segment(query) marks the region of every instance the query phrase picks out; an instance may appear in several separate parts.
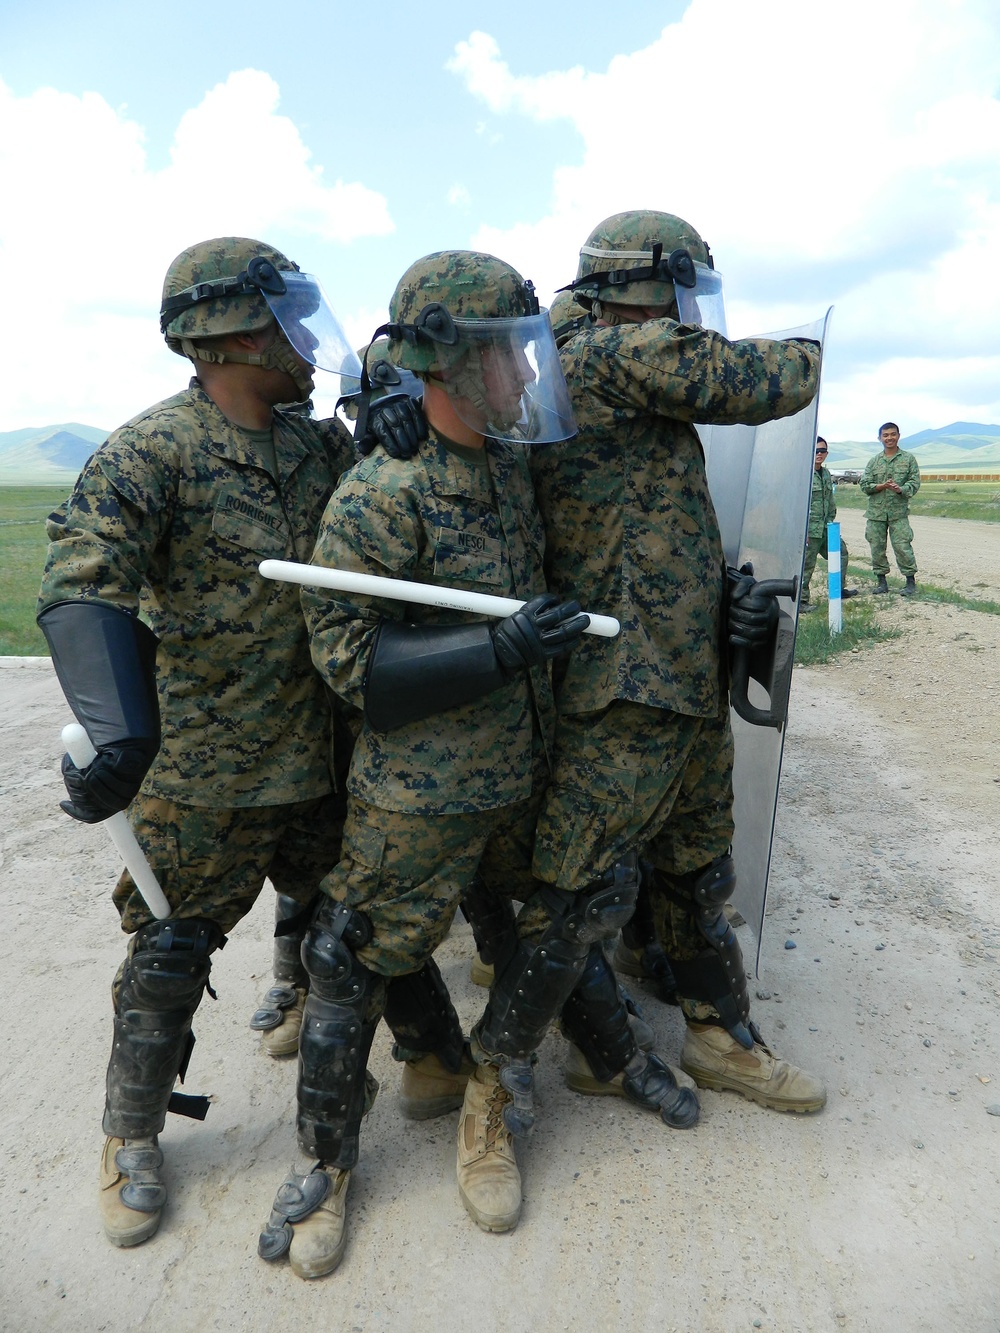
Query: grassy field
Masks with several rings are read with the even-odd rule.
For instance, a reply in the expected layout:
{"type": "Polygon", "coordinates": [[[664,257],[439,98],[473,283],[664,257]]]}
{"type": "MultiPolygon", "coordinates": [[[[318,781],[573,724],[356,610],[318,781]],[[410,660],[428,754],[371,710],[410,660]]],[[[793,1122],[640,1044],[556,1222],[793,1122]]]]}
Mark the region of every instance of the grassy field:
{"type": "MultiPolygon", "coordinates": [[[[36,600],[45,557],[45,518],[66,497],[66,490],[56,486],[0,487],[0,568],[5,572],[0,594],[0,656],[48,655],[47,646],[34,621],[36,600]]],[[[996,483],[965,482],[925,483],[911,505],[911,513],[1000,522],[1000,490],[996,483]]],[[[867,613],[871,606],[846,602],[844,632],[831,642],[824,616],[805,617],[800,623],[796,659],[805,665],[825,661],[868,640],[873,642],[886,637],[867,613]]],[[[862,509],[867,499],[856,486],[840,485],[837,489],[838,507],[862,509]]],[[[953,594],[923,587],[922,593],[937,600],[949,600],[996,614],[995,603],[972,603],[953,594]]]]}
{"type": "Polygon", "coordinates": [[[874,600],[858,598],[843,602],[842,631],[831,636],[826,602],[820,603],[813,615],[800,615],[795,644],[795,665],[810,666],[828,663],[844,652],[900,637],[900,630],[882,628],[877,619],[874,600]]]}
{"type": "Polygon", "coordinates": [[[44,564],[46,547],[45,521],[49,513],[66,498],[67,490],[61,486],[15,487],[0,487],[0,567],[4,575],[0,589],[0,656],[47,656],[48,650],[44,638],[35,624],[35,605],[44,564]]]}
{"type": "MultiPolygon", "coordinates": [[[[910,514],[961,519],[971,519],[990,522],[1000,522],[1000,485],[995,482],[925,482],[909,503],[910,514]]],[[[842,483],[835,489],[838,508],[864,510],[868,499],[856,485],[842,483]]]]}

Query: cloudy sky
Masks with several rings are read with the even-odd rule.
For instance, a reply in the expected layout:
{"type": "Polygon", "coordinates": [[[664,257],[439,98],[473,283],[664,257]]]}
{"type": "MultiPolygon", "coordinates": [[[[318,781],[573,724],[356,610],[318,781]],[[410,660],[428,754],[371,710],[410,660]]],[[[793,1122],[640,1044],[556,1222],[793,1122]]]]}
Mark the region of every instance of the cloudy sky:
{"type": "Polygon", "coordinates": [[[375,6],[304,0],[286,10],[253,0],[138,5],[132,0],[52,0],[38,7],[8,2],[0,6],[0,239],[4,297],[0,341],[0,431],[73,420],[108,429],[184,384],[187,371],[159,340],[157,316],[162,276],[173,255],[195,241],[226,233],[268,239],[320,277],[353,342],[360,344],[382,318],[395,281],[412,260],[433,249],[467,247],[490,249],[533,279],[544,301],[575,274],[577,251],[596,222],[624,208],[655,208],[682,214],[707,238],[725,278],[731,333],[764,333],[809,323],[833,305],[819,424],[831,440],[871,440],[882,419],[897,419],[905,434],[959,420],[1000,423],[1000,6],[991,0],[558,0],[481,5],[465,0],[386,0],[375,6]]]}

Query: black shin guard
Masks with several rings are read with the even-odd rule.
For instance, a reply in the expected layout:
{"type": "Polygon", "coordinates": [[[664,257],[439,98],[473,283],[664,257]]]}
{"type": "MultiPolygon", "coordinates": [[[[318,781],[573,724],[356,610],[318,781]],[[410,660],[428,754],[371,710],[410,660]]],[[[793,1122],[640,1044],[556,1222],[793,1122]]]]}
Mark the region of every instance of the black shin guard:
{"type": "MultiPolygon", "coordinates": [[[[125,1139],[151,1137],[162,1130],[176,1080],[183,1077],[194,1040],[190,1027],[211,971],[211,953],[226,943],[219,926],[208,920],[170,918],[144,927],[137,934],[131,956],[126,962],[117,996],[113,1048],[107,1072],[107,1092],[103,1125],[104,1133],[125,1139]]],[[[200,1106],[189,1112],[199,1116],[200,1106]]],[[[175,1109],[186,1110],[183,1101],[175,1109]]]]}
{"type": "Polygon", "coordinates": [[[607,1083],[623,1070],[638,1050],[629,1023],[629,1012],[613,971],[599,944],[590,949],[582,975],[562,1008],[562,1024],[565,1035],[583,1054],[596,1079],[607,1083]]]}
{"type": "Polygon", "coordinates": [[[273,976],[276,981],[303,988],[308,986],[308,976],[301,958],[302,945],[308,925],[315,911],[316,899],[306,909],[295,899],[287,895],[278,893],[275,902],[275,930],[273,952],[273,976]]]}
{"type": "Polygon", "coordinates": [[[273,975],[275,983],[267,991],[260,1006],[252,1015],[249,1026],[251,1030],[264,1032],[279,1027],[285,1020],[285,1011],[294,1007],[298,1000],[298,989],[308,990],[308,975],[301,959],[301,949],[308,924],[315,910],[316,898],[306,909],[294,898],[280,893],[275,896],[275,928],[273,952],[273,975]]]}
{"type": "Polygon", "coordinates": [[[670,960],[679,997],[710,1003],[717,1010],[722,1024],[745,1049],[752,1050],[757,1034],[749,1020],[750,1004],[745,967],[741,948],[723,908],[736,887],[735,867],[731,856],[725,855],[698,871],[682,876],[673,876],[657,871],[661,889],[675,902],[690,910],[699,932],[712,950],[690,961],[670,960]]]}
{"type": "Polygon", "coordinates": [[[669,1067],[655,1053],[637,1052],[624,1072],[623,1088],[629,1100],[648,1109],[658,1111],[663,1122],[671,1128],[692,1128],[699,1118],[700,1108],[696,1095],[689,1089],[679,1087],[669,1067]]]}
{"type": "Polygon", "coordinates": [[[477,951],[484,964],[492,965],[498,962],[505,963],[517,942],[514,908],[511,900],[491,892],[478,874],[460,901],[461,909],[472,929],[477,951]]]}
{"type": "Polygon", "coordinates": [[[608,1082],[623,1073],[622,1088],[629,1100],[648,1109],[658,1111],[664,1123],[674,1128],[690,1128],[697,1122],[700,1110],[696,1095],[679,1087],[671,1071],[657,1055],[638,1050],[631,1028],[627,1002],[599,945],[591,948],[582,977],[563,1008],[562,1020],[565,1033],[582,1052],[595,1078],[602,1082],[608,1082]]]}
{"type": "Polygon", "coordinates": [[[250,1025],[252,1032],[268,1032],[273,1028],[279,1028],[285,1020],[285,1009],[293,1009],[299,1000],[299,990],[309,990],[309,975],[303,964],[303,942],[308,925],[316,909],[316,897],[307,908],[286,893],[277,893],[275,897],[275,954],[272,967],[275,984],[269,988],[259,1009],[254,1010],[250,1025]]]}
{"type": "Polygon", "coordinates": [[[384,1018],[394,1037],[393,1057],[399,1060],[408,1060],[433,1052],[450,1072],[457,1073],[461,1066],[465,1043],[461,1025],[440,971],[433,959],[429,959],[418,972],[389,979],[387,985],[384,1018]]]}
{"type": "Polygon", "coordinates": [[[650,879],[658,873],[648,861],[639,860],[640,876],[638,895],[632,918],[622,929],[622,942],[626,947],[639,955],[642,979],[655,983],[660,999],[665,1003],[676,1005],[677,1001],[675,981],[666,953],[657,937],[648,885],[650,879]]]}
{"type": "Polygon", "coordinates": [[[501,1081],[513,1097],[513,1103],[504,1109],[505,1124],[512,1133],[526,1133],[533,1123],[531,1058],[553,1020],[557,1017],[582,975],[592,945],[614,937],[633,912],[637,888],[637,870],[634,856],[616,864],[603,878],[574,894],[546,886],[537,895],[551,916],[551,923],[537,942],[520,941],[494,982],[485,1012],[474,1034],[483,1052],[501,1066],[501,1081]]]}
{"type": "Polygon", "coordinates": [[[323,898],[302,947],[310,984],[300,1040],[297,1129],[301,1150],[327,1164],[349,1170],[358,1160],[360,1123],[366,1108],[366,1068],[372,1040],[385,1003],[385,980],[367,969],[352,951],[368,942],[372,931],[366,916],[323,898]]]}

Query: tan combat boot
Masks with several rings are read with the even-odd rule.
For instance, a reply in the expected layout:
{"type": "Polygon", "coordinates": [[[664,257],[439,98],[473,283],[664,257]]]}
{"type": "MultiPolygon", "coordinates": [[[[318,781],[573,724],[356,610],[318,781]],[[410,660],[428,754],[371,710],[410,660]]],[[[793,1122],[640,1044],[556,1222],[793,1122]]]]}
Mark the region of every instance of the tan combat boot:
{"type": "Polygon", "coordinates": [[[282,1021],[276,1026],[261,1032],[260,1045],[263,1052],[272,1057],[277,1058],[297,1054],[307,992],[305,987],[295,987],[296,997],[294,1004],[282,1011],[282,1021]]]}
{"type": "Polygon", "coordinates": [[[681,1066],[701,1088],[720,1091],[730,1090],[771,1109],[804,1113],[819,1111],[826,1104],[826,1091],[820,1080],[807,1072],[776,1057],[763,1045],[756,1042],[752,1051],[746,1050],[721,1026],[688,1022],[681,1057],[681,1066]]]}
{"type": "Polygon", "coordinates": [[[466,1048],[459,1070],[453,1074],[434,1053],[404,1063],[400,1087],[399,1107],[404,1119],[423,1120],[436,1117],[458,1109],[463,1105],[467,1084],[476,1067],[466,1048]]]}
{"type": "Polygon", "coordinates": [[[638,979],[652,979],[651,974],[644,965],[643,950],[630,948],[619,936],[612,960],[612,966],[616,973],[638,979]]]}
{"type": "Polygon", "coordinates": [[[329,1167],[325,1171],[331,1182],[328,1192],[317,1208],[301,1221],[292,1224],[293,1236],[288,1252],[289,1262],[294,1272],[301,1278],[312,1279],[324,1276],[334,1271],[341,1261],[347,1243],[346,1214],[346,1200],[350,1176],[350,1170],[329,1167]]]}
{"type": "Polygon", "coordinates": [[[103,1228],[110,1243],[119,1247],[135,1246],[149,1239],[159,1227],[166,1191],[158,1177],[163,1158],[155,1138],[139,1143],[133,1142],[127,1147],[123,1138],[108,1136],[105,1142],[101,1161],[99,1202],[103,1228]],[[145,1206],[140,1209],[129,1205],[128,1198],[145,1206]],[[122,1198],[122,1190],[126,1191],[126,1199],[122,1198]]]}
{"type": "Polygon", "coordinates": [[[484,962],[481,955],[477,953],[474,957],[470,966],[470,979],[475,985],[489,989],[493,985],[495,974],[494,965],[484,962]]]}
{"type": "Polygon", "coordinates": [[[511,1095],[501,1086],[498,1067],[493,1064],[479,1065],[468,1081],[458,1131],[457,1173],[460,1196],[467,1211],[481,1229],[491,1232],[506,1232],[516,1227],[521,1205],[521,1181],[515,1158],[513,1140],[502,1119],[503,1108],[511,1103],[511,1095]]]}

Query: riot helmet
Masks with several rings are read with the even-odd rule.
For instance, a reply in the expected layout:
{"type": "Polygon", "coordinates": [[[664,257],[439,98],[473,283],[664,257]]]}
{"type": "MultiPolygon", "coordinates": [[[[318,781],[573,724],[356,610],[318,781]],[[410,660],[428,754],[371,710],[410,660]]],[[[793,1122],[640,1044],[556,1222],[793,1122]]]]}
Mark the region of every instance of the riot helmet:
{"type": "Polygon", "coordinates": [[[549,309],[548,314],[557,348],[561,348],[571,338],[589,323],[587,311],[578,304],[572,292],[564,290],[556,294],[549,309]]]}
{"type": "Polygon", "coordinates": [[[479,435],[526,443],[539,443],[570,438],[576,429],[548,315],[540,310],[534,288],[514,268],[492,255],[470,251],[445,251],[428,255],[411,265],[397,285],[389,307],[390,322],[375,334],[389,337],[388,359],[397,367],[442,384],[461,420],[479,435]]]}
{"type": "Polygon", "coordinates": [[[358,350],[359,358],[366,366],[376,397],[393,393],[404,393],[413,398],[420,399],[423,394],[424,382],[411,371],[393,363],[390,354],[390,344],[387,338],[381,337],[358,350]]]}
{"type": "Polygon", "coordinates": [[[284,371],[293,378],[304,399],[312,392],[312,377],[303,371],[293,351],[308,364],[337,375],[351,387],[356,387],[361,368],[317,279],[299,271],[298,266],[279,251],[259,241],[236,237],[224,237],[200,243],[180,253],[169,267],[164,281],[160,317],[161,330],[171,350],[194,360],[240,362],[284,371]],[[274,341],[261,354],[223,352],[203,342],[227,334],[257,332],[275,324],[274,341]]]}
{"type": "Polygon", "coordinates": [[[423,397],[424,381],[408,370],[393,364],[389,357],[389,341],[384,337],[380,337],[356,350],[362,370],[359,386],[341,396],[336,405],[351,422],[367,421],[367,408],[370,403],[393,396],[404,395],[418,401],[423,397]]]}
{"type": "Polygon", "coordinates": [[[592,232],[581,249],[576,279],[562,290],[572,292],[576,301],[599,319],[604,315],[604,304],[669,307],[672,315],[675,305],[679,321],[726,332],[722,277],[715,271],[710,249],[693,226],[673,214],[638,210],[616,214],[604,220],[592,232]]]}

